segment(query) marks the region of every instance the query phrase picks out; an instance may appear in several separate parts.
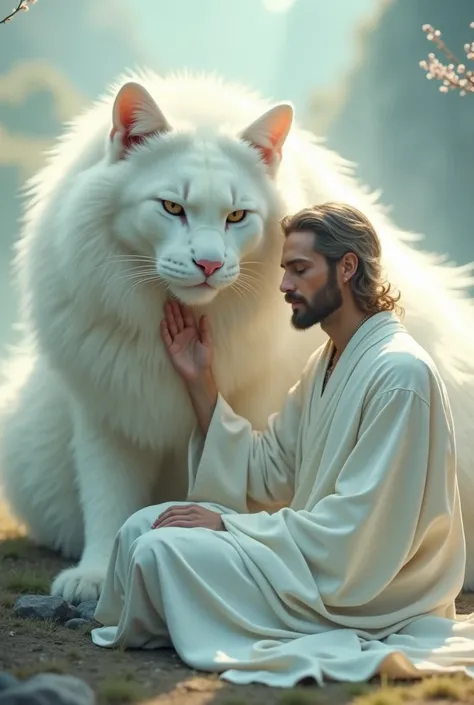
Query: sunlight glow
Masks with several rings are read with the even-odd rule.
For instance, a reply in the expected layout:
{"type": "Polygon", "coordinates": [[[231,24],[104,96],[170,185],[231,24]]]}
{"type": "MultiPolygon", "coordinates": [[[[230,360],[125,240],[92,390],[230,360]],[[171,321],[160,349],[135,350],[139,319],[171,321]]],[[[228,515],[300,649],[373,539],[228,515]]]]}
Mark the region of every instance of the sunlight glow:
{"type": "Polygon", "coordinates": [[[282,13],[288,11],[292,7],[296,0],[263,0],[263,4],[265,8],[270,12],[278,13],[282,13]]]}

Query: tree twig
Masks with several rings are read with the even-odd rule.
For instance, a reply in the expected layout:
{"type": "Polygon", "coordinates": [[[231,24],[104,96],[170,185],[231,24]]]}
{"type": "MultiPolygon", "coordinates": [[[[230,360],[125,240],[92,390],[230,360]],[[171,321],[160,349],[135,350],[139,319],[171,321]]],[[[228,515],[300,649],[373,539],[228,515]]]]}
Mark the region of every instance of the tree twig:
{"type": "Polygon", "coordinates": [[[11,22],[15,15],[22,11],[28,11],[30,5],[36,4],[37,0],[20,0],[15,8],[13,8],[10,14],[5,17],[1,20],[0,19],[0,24],[5,24],[11,22]]]}
{"type": "MultiPolygon", "coordinates": [[[[422,28],[426,35],[427,40],[434,43],[436,47],[444,53],[450,63],[446,64],[439,60],[434,53],[430,53],[427,60],[420,61],[420,66],[426,73],[426,78],[441,81],[440,92],[447,93],[453,90],[459,91],[459,95],[462,97],[469,93],[474,93],[474,71],[466,66],[466,63],[458,59],[442,40],[440,31],[428,24],[424,24],[422,28]]],[[[474,42],[464,44],[464,50],[467,62],[474,60],[474,42]]],[[[472,22],[469,27],[474,28],[474,22],[472,22]]]]}

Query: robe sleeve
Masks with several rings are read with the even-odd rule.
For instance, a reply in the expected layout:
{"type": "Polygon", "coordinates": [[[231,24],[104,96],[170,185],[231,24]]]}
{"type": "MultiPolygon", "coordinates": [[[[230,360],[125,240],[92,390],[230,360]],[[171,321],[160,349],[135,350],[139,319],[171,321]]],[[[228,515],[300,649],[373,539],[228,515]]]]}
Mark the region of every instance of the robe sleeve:
{"type": "Polygon", "coordinates": [[[303,389],[303,377],[289,392],[281,411],[270,416],[265,432],[254,431],[248,421],[235,413],[220,394],[218,399],[206,437],[196,428],[192,435],[188,452],[189,486],[188,501],[214,502],[237,512],[247,512],[247,498],[263,504],[290,501],[294,492],[295,458],[304,396],[303,389]]]}
{"type": "Polygon", "coordinates": [[[381,393],[370,402],[362,419],[357,442],[340,472],[333,493],[304,510],[296,511],[286,507],[273,514],[265,512],[247,515],[236,514],[222,517],[226,528],[237,540],[252,562],[265,571],[267,580],[278,590],[285,579],[285,594],[308,594],[308,589],[325,604],[340,608],[365,604],[382,592],[414,554],[423,542],[427,579],[433,579],[443,544],[447,544],[452,523],[453,499],[449,496],[454,464],[452,439],[443,409],[438,403],[436,415],[431,413],[429,403],[411,390],[397,389],[381,393]]]}

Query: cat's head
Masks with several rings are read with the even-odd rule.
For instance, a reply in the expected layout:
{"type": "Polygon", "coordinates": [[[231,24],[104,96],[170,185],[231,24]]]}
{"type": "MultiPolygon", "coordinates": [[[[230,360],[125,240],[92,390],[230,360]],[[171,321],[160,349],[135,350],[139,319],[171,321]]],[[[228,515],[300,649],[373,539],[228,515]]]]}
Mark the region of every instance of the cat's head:
{"type": "Polygon", "coordinates": [[[127,83],[119,90],[114,103],[107,153],[108,168],[115,169],[120,186],[117,190],[113,216],[113,238],[129,254],[129,266],[142,271],[144,279],[157,274],[173,295],[187,304],[207,304],[222,290],[234,284],[239,277],[242,259],[252,260],[264,243],[264,236],[269,220],[279,217],[280,204],[273,178],[281,161],[282,148],[292,125],[293,110],[290,104],[278,104],[235,135],[172,125],[148,92],[137,83],[127,83]]]}

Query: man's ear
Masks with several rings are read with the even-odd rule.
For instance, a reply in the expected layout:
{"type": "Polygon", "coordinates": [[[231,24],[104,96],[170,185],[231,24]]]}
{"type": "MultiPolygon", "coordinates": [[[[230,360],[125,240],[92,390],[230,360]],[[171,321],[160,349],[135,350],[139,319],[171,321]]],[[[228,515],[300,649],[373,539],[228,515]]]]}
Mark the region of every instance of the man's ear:
{"type": "Polygon", "coordinates": [[[172,128],[156,103],[147,90],[137,83],[133,82],[128,82],[121,87],[114,101],[112,119],[112,128],[110,134],[110,141],[115,159],[122,159],[130,148],[139,143],[145,138],[154,135],[169,132],[172,128]]]}
{"type": "Polygon", "coordinates": [[[248,142],[259,151],[265,164],[273,171],[277,168],[281,160],[283,146],[287,138],[293,123],[294,113],[293,106],[289,103],[281,103],[270,109],[252,123],[240,133],[240,138],[248,142]]]}
{"type": "Polygon", "coordinates": [[[345,283],[349,282],[357,271],[359,263],[358,258],[356,254],[352,252],[347,252],[344,256],[341,261],[341,271],[343,282],[345,283]]]}

